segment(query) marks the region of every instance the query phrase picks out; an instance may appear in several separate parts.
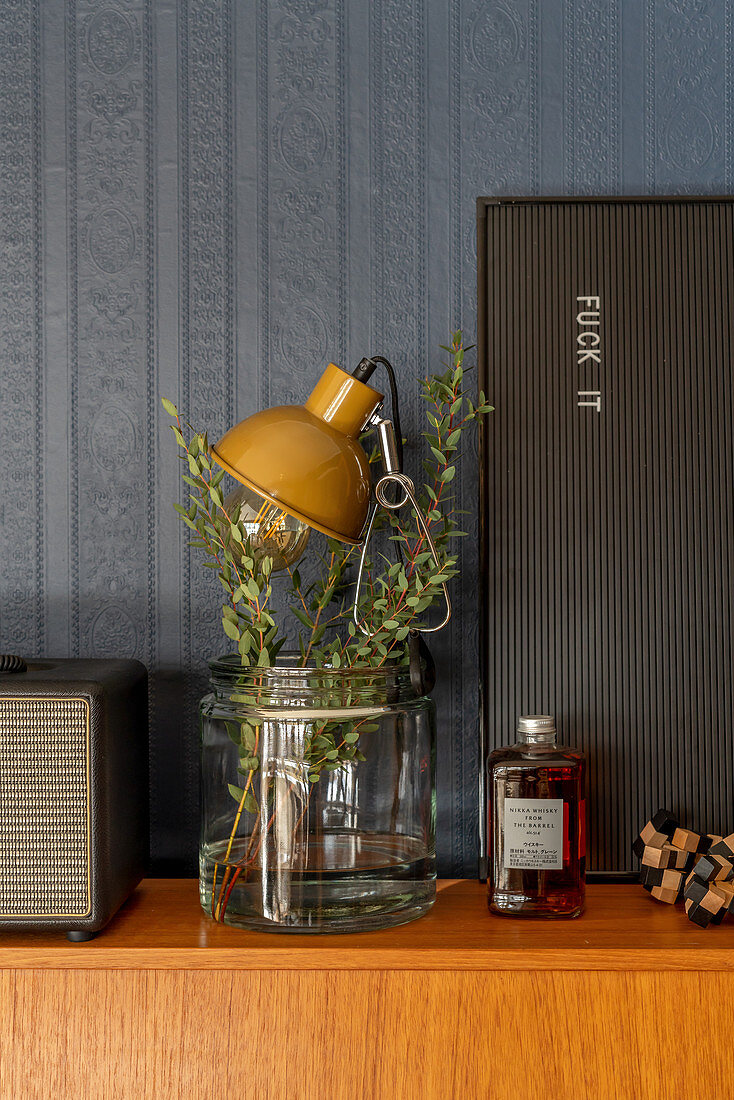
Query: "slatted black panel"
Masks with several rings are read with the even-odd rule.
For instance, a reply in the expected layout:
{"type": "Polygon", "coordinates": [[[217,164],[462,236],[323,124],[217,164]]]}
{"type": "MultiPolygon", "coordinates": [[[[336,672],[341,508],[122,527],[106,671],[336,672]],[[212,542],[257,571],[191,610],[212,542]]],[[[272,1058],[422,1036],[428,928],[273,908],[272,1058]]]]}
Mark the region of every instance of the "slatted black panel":
{"type": "Polygon", "coordinates": [[[661,804],[695,828],[724,833],[734,830],[734,782],[732,666],[734,531],[732,357],[734,290],[734,207],[731,200],[479,201],[480,359],[484,385],[495,406],[483,442],[483,569],[485,582],[484,735],[487,749],[511,740],[518,713],[555,712],[565,741],[584,747],[591,763],[588,813],[591,869],[632,870],[631,841],[645,819],[661,804]],[[577,336],[582,328],[600,333],[601,364],[576,362],[577,336]],[[578,296],[600,297],[600,326],[578,326],[578,296]],[[579,391],[599,391],[602,410],[579,406],[579,391]]]}

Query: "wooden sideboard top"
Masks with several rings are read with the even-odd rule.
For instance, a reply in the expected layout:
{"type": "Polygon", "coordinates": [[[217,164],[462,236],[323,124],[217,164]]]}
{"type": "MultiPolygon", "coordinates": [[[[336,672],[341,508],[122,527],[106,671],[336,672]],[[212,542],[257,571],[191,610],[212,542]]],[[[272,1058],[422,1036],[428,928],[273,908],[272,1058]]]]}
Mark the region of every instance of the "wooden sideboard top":
{"type": "Polygon", "coordinates": [[[212,923],[199,908],[197,881],[185,879],[145,879],[106,929],[89,943],[70,944],[62,932],[0,932],[0,969],[344,970],[486,970],[509,971],[562,970],[676,970],[713,971],[734,970],[734,919],[704,930],[689,922],[681,906],[674,907],[655,902],[637,885],[593,885],[587,888],[587,909],[583,917],[570,921],[523,920],[489,915],[485,887],[468,880],[440,880],[436,902],[430,913],[417,921],[384,931],[346,935],[283,935],[243,931],[212,923]]]}

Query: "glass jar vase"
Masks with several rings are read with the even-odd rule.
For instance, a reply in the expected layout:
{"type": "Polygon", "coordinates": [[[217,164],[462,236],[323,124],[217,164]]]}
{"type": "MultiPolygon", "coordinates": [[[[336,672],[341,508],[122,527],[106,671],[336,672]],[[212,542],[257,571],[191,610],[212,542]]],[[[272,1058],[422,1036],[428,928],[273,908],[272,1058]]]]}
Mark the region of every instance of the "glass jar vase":
{"type": "Polygon", "coordinates": [[[300,932],[361,931],[403,923],[421,916],[431,907],[435,896],[435,713],[431,699],[415,694],[406,669],[322,669],[297,667],[294,660],[283,659],[273,668],[243,669],[235,655],[211,661],[211,691],[201,702],[202,829],[200,851],[200,897],[203,908],[214,920],[251,929],[300,932]]]}

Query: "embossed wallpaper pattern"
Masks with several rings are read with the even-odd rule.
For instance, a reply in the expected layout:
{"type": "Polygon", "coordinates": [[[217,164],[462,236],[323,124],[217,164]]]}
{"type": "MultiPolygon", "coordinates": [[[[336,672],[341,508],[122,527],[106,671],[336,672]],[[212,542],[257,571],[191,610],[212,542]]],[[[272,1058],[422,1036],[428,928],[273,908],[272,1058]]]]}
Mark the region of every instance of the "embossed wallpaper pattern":
{"type": "MultiPolygon", "coordinates": [[[[734,13],[730,0],[129,0],[3,0],[0,4],[0,435],[5,453],[0,512],[0,647],[34,656],[136,656],[151,669],[153,868],[193,871],[197,839],[197,698],[204,688],[204,658],[222,649],[217,592],[186,547],[171,502],[179,496],[178,465],[158,398],[167,395],[213,435],[264,404],[302,400],[327,358],[349,365],[370,351],[391,357],[405,382],[405,428],[414,434],[420,413],[413,376],[439,364],[437,348],[453,325],[475,334],[475,197],[494,194],[732,192],[734,13]]],[[[440,668],[439,841],[443,874],[473,875],[476,855],[477,618],[475,539],[462,542],[463,586],[451,626],[436,645],[440,668]]],[[[475,512],[476,478],[470,458],[458,484],[464,507],[475,512]]]]}

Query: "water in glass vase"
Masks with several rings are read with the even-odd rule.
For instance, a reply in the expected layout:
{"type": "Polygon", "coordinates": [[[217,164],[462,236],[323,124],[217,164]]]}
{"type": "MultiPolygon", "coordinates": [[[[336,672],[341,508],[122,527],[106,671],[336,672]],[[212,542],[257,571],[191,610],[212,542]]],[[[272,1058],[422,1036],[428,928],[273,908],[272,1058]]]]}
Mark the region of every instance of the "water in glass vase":
{"type": "Polygon", "coordinates": [[[236,840],[227,856],[228,840],[203,846],[200,856],[200,898],[202,906],[223,923],[254,929],[287,932],[362,931],[404,923],[424,914],[435,898],[435,857],[418,838],[345,830],[310,837],[289,850],[288,866],[279,867],[274,843],[261,848],[253,837],[236,840]]]}
{"type": "Polygon", "coordinates": [[[202,701],[202,828],[200,848],[200,896],[202,907],[215,921],[252,929],[289,932],[357,931],[404,923],[427,912],[435,898],[435,713],[431,699],[416,696],[405,669],[336,670],[295,667],[290,657],[279,667],[243,670],[238,662],[225,658],[211,663],[213,691],[202,701]]]}

